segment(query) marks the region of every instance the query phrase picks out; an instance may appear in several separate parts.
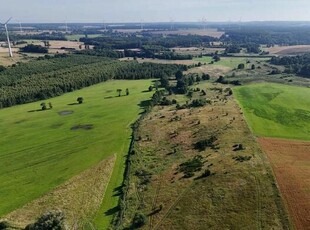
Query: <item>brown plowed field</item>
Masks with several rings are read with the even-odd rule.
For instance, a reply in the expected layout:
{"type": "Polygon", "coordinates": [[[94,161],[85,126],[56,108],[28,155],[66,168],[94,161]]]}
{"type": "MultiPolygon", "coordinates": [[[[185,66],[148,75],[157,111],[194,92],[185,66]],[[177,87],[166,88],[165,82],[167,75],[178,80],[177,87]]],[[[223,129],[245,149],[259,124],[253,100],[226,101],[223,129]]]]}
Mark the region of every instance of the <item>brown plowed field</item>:
{"type": "Polygon", "coordinates": [[[262,148],[266,153],[272,165],[281,192],[286,202],[292,220],[295,226],[295,228],[299,230],[310,229],[310,142],[296,141],[280,139],[266,138],[259,138],[259,142],[262,148]]]}

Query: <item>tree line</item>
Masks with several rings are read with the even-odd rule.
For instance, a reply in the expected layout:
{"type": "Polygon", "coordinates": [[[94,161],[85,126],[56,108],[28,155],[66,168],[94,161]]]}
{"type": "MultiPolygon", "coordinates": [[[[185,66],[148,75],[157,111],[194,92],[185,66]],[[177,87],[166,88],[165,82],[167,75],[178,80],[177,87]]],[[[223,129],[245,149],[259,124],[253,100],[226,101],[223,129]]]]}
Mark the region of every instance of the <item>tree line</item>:
{"type": "Polygon", "coordinates": [[[179,70],[185,67],[178,65],[170,65],[149,63],[123,62],[116,60],[90,56],[75,55],[71,55],[66,57],[50,58],[33,62],[20,64],[15,67],[11,67],[6,69],[0,73],[0,108],[8,107],[13,105],[26,103],[58,96],[64,93],[76,90],[111,79],[137,79],[166,78],[174,74],[179,70]]]}
{"type": "Polygon", "coordinates": [[[297,74],[303,77],[310,78],[310,54],[306,54],[302,55],[292,56],[276,57],[272,57],[270,61],[271,64],[278,65],[282,65],[286,67],[285,72],[286,73],[292,73],[297,74]]]}

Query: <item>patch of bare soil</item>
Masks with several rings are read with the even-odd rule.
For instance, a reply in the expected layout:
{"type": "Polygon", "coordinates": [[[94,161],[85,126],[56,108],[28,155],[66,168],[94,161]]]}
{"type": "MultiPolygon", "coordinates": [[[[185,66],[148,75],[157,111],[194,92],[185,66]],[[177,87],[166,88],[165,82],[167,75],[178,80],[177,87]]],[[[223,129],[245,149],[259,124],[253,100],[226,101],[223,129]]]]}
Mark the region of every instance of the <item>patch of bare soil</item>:
{"type": "Polygon", "coordinates": [[[290,215],[294,223],[296,229],[302,230],[303,229],[310,229],[310,152],[310,142],[287,140],[283,139],[265,138],[259,138],[259,142],[262,148],[266,153],[271,163],[276,176],[276,178],[289,210],[290,215]]]}
{"type": "Polygon", "coordinates": [[[62,111],[58,112],[58,113],[60,116],[64,116],[72,114],[74,111],[70,110],[66,110],[62,111]]]}
{"type": "Polygon", "coordinates": [[[93,124],[89,124],[81,125],[82,124],[71,127],[71,130],[79,130],[80,129],[85,130],[89,130],[93,129],[93,124]]]}

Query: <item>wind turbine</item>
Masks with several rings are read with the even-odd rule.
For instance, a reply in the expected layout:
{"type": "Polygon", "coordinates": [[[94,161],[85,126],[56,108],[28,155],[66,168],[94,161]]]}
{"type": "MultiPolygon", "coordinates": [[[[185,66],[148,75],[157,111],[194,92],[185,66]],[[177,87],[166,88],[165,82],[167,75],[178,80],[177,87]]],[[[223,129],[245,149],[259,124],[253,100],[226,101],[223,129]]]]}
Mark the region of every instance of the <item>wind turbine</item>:
{"type": "Polygon", "coordinates": [[[170,18],[171,28],[171,30],[174,30],[174,19],[172,18],[170,18]]]}
{"type": "Polygon", "coordinates": [[[143,20],[141,18],[140,21],[140,27],[142,31],[144,28],[143,20]]]}
{"type": "Polygon", "coordinates": [[[20,28],[20,32],[23,33],[22,26],[21,22],[19,22],[20,28]]]}
{"type": "Polygon", "coordinates": [[[207,19],[204,17],[202,18],[203,28],[205,31],[206,29],[207,19]]]}
{"type": "Polygon", "coordinates": [[[103,24],[102,24],[105,31],[107,29],[106,24],[104,19],[103,21],[103,24]]]}
{"type": "Polygon", "coordinates": [[[9,56],[12,57],[13,57],[13,55],[10,41],[9,37],[8,28],[7,30],[7,25],[12,18],[12,17],[8,19],[5,23],[0,23],[3,25],[4,25],[7,37],[7,41],[9,49],[9,56]]]}

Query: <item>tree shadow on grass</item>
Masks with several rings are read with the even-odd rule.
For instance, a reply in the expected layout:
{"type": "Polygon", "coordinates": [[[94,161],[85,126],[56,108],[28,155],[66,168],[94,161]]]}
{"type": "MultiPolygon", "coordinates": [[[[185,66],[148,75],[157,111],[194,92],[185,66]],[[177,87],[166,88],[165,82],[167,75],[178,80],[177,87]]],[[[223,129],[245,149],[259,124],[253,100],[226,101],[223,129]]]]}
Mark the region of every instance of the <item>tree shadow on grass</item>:
{"type": "Polygon", "coordinates": [[[113,197],[120,196],[123,194],[123,189],[122,191],[123,186],[121,186],[123,185],[119,186],[115,188],[114,187],[113,194],[114,192],[113,196],[115,196],[113,197]]]}
{"type": "Polygon", "coordinates": [[[145,109],[150,106],[151,102],[151,100],[146,100],[142,101],[137,105],[143,109],[145,109]]]}
{"type": "Polygon", "coordinates": [[[45,110],[39,109],[26,111],[30,113],[33,112],[39,112],[44,111],[51,110],[51,108],[47,108],[45,110]]]}
{"type": "Polygon", "coordinates": [[[116,206],[110,209],[103,213],[107,216],[110,216],[115,214],[120,211],[120,209],[119,205],[116,206]]]}
{"type": "Polygon", "coordinates": [[[71,106],[74,105],[79,105],[81,103],[76,102],[74,103],[72,103],[66,104],[71,106]]]}

